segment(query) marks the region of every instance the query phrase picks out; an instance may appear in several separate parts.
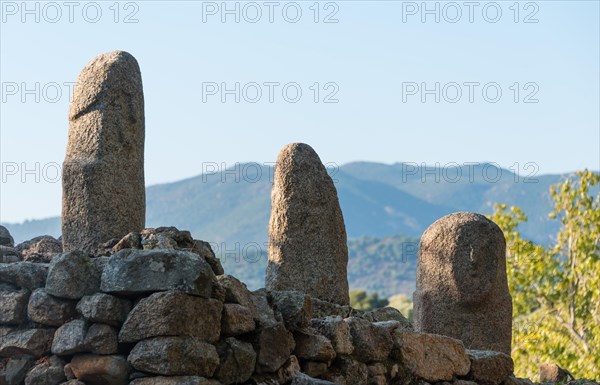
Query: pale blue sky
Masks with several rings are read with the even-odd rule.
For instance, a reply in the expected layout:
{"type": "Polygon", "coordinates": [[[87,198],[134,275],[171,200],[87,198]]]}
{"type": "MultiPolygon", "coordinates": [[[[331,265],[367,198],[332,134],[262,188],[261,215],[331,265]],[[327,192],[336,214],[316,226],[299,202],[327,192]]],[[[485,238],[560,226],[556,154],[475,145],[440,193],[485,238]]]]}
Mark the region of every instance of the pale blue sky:
{"type": "MultiPolygon", "coordinates": [[[[0,221],[11,222],[60,214],[61,186],[54,178],[54,165],[63,161],[67,138],[68,86],[87,62],[100,53],[118,49],[130,52],[139,60],[144,83],[146,107],[146,182],[153,185],[201,174],[203,161],[232,164],[245,161],[273,162],[281,146],[297,140],[311,144],[325,162],[345,163],[360,160],[383,162],[454,163],[493,161],[504,167],[531,162],[539,164],[539,174],[568,172],[586,167],[600,170],[599,71],[599,1],[556,1],[518,2],[519,22],[515,23],[515,2],[478,2],[471,24],[465,2],[439,2],[440,22],[436,23],[431,14],[421,23],[420,14],[408,15],[413,5],[421,7],[422,2],[380,1],[356,1],[318,2],[320,23],[314,23],[314,1],[276,2],[273,24],[268,21],[268,6],[256,1],[264,15],[257,23],[247,22],[242,14],[239,24],[230,15],[224,24],[219,15],[206,15],[215,3],[190,1],[170,2],[158,1],[118,2],[119,14],[115,15],[114,1],[97,3],[102,12],[97,23],[86,21],[95,16],[96,3],[79,2],[73,13],[73,23],[69,22],[69,8],[57,2],[62,15],[59,19],[53,5],[38,1],[40,21],[34,21],[36,1],[29,3],[34,14],[23,14],[20,2],[2,2],[0,49],[2,96],[0,129],[2,174],[0,221]],[[220,101],[219,94],[202,99],[202,83],[228,83],[299,83],[303,96],[298,103],[286,103],[277,87],[274,102],[269,104],[265,85],[259,103],[220,101]],[[429,87],[457,82],[464,93],[458,103],[434,102],[431,94],[423,104],[419,94],[402,96],[403,83],[424,83],[429,87]],[[322,98],[335,88],[321,89],[319,103],[313,102],[312,84],[336,83],[338,103],[322,103],[322,98]],[[503,94],[497,104],[484,101],[481,91],[483,85],[496,82],[503,94]],[[12,88],[14,84],[31,87],[40,82],[40,103],[12,88]],[[298,7],[303,12],[299,22],[293,24],[282,17],[284,5],[292,19],[298,7]],[[40,181],[22,173],[22,164],[33,170],[39,162],[40,181]],[[469,103],[465,82],[478,82],[473,103],[469,103]],[[499,7],[503,13],[496,24],[486,20],[481,13],[485,5],[489,20],[499,7]],[[456,24],[445,20],[456,16],[456,3],[464,14],[456,24]],[[338,23],[322,23],[323,17],[334,11],[338,23]],[[538,103],[523,103],[523,99],[533,90],[538,103]],[[138,23],[123,23],[124,17],[133,11],[138,23]],[[514,83],[520,84],[519,103],[514,103],[514,83]],[[62,85],[62,97],[57,99],[53,83],[62,85]],[[537,23],[522,22],[530,13],[537,23]]],[[[255,10],[244,1],[238,4],[252,19],[255,10]]],[[[447,99],[455,98],[455,86],[446,86],[447,99]]]]}

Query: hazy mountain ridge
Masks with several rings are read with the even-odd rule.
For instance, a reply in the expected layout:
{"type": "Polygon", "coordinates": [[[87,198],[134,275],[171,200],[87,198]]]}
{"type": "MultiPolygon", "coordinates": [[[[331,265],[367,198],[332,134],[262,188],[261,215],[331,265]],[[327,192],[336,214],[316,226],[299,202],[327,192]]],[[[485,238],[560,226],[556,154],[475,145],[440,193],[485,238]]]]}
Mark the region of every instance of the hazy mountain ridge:
{"type": "MultiPolygon", "coordinates": [[[[462,169],[463,177],[453,183],[457,170],[428,169],[429,174],[422,175],[410,168],[412,164],[399,163],[391,165],[355,161],[332,171],[345,221],[349,239],[349,278],[351,287],[379,291],[383,296],[403,292],[409,294],[414,286],[416,254],[413,250],[403,250],[413,256],[407,258],[402,251],[403,247],[413,247],[424,230],[438,218],[455,211],[473,211],[486,214],[491,212],[493,203],[500,202],[521,206],[529,216],[529,222],[522,228],[524,236],[539,242],[546,242],[557,230],[559,222],[548,219],[547,215],[552,209],[549,186],[564,179],[565,175],[549,175],[537,176],[528,183],[508,170],[491,168],[484,164],[471,168],[472,179],[462,169]],[[491,176],[500,171],[501,177],[497,181],[483,175],[484,167],[491,176]]],[[[261,176],[258,180],[244,175],[220,174],[202,175],[176,182],[147,187],[147,227],[154,227],[167,225],[189,230],[195,238],[211,242],[216,253],[221,256],[226,271],[237,276],[253,288],[262,287],[266,262],[272,168],[261,166],[261,176]]],[[[5,224],[18,242],[43,234],[58,236],[60,232],[60,218],[55,217],[16,224],[5,224]]]]}

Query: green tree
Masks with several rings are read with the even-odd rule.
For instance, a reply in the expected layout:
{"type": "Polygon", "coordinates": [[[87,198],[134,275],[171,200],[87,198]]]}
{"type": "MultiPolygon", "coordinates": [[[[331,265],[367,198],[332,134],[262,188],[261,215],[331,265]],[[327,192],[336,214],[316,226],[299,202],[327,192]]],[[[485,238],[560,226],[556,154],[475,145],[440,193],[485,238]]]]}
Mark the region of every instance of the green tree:
{"type": "Polygon", "coordinates": [[[509,286],[513,300],[513,346],[512,355],[517,375],[532,377],[537,375],[539,364],[545,362],[554,362],[566,368],[577,377],[600,378],[600,197],[597,186],[600,181],[600,175],[584,170],[564,182],[552,187],[550,193],[554,201],[554,210],[550,213],[550,217],[561,221],[561,227],[551,246],[543,247],[522,238],[518,230],[519,224],[528,220],[520,208],[496,204],[494,214],[489,217],[503,229],[507,242],[507,267],[509,286]]]}
{"type": "Polygon", "coordinates": [[[409,321],[413,322],[413,303],[407,295],[403,294],[397,294],[388,298],[389,304],[388,306],[393,307],[399,310],[409,321]]]}
{"type": "Polygon", "coordinates": [[[378,292],[374,292],[367,296],[367,292],[363,290],[350,290],[349,294],[350,298],[350,306],[355,309],[360,310],[372,310],[378,308],[384,307],[388,305],[388,300],[384,298],[379,298],[378,292]]]}

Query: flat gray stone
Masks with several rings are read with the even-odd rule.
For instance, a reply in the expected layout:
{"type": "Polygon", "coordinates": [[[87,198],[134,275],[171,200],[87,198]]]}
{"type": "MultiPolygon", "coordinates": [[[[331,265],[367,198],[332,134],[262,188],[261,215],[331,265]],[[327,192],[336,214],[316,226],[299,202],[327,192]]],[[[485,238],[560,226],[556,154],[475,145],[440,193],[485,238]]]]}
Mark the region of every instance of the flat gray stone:
{"type": "Polygon", "coordinates": [[[214,346],[191,337],[159,337],[144,340],[137,343],[129,355],[128,360],[135,369],[140,371],[162,375],[191,375],[211,377],[219,365],[219,357],[214,346]]]}
{"type": "Polygon", "coordinates": [[[211,342],[216,342],[219,338],[221,327],[222,303],[214,299],[207,299],[186,294],[182,292],[170,291],[156,293],[140,301],[129,314],[120,331],[119,340],[124,343],[136,342],[150,337],[167,336],[187,336],[194,337],[200,340],[211,342]]]}
{"type": "Polygon", "coordinates": [[[112,256],[105,267],[102,276],[101,291],[108,293],[124,295],[138,295],[160,291],[176,290],[206,298],[211,297],[213,287],[216,283],[216,278],[209,264],[200,256],[192,252],[173,250],[146,250],[124,249],[112,256]]]}
{"type": "Polygon", "coordinates": [[[21,288],[26,288],[32,291],[38,288],[45,286],[48,272],[48,264],[40,264],[28,262],[14,262],[16,263],[0,264],[0,282],[9,283],[21,288]]]}
{"type": "Polygon", "coordinates": [[[79,299],[86,295],[91,295],[99,290],[103,264],[101,258],[93,259],[79,251],[75,251],[60,254],[54,257],[49,265],[48,276],[46,283],[46,292],[54,296],[67,299],[79,299]]]}

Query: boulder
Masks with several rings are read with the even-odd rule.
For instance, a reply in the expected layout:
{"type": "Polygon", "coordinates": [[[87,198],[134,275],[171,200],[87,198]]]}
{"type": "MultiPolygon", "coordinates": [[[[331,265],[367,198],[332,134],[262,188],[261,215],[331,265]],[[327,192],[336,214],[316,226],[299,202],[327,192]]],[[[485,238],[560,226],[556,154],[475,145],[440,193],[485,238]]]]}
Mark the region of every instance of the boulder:
{"type": "Polygon", "coordinates": [[[54,257],[49,265],[48,276],[46,283],[46,292],[57,297],[69,299],[79,299],[86,295],[91,295],[98,291],[100,287],[100,279],[102,272],[102,265],[101,260],[94,260],[88,256],[79,251],[75,251],[60,254],[54,257]]]}
{"type": "Polygon", "coordinates": [[[350,317],[344,320],[348,323],[354,349],[352,354],[358,361],[366,363],[374,361],[382,361],[386,359],[392,350],[394,343],[389,330],[384,327],[380,327],[368,321],[355,317],[350,317]]]}
{"type": "Polygon", "coordinates": [[[58,327],[66,323],[77,315],[76,310],[75,311],[76,302],[55,297],[47,293],[45,289],[38,289],[32,293],[27,306],[27,312],[29,319],[40,324],[58,327]]]}
{"type": "Polygon", "coordinates": [[[54,256],[63,252],[62,246],[62,242],[49,235],[43,235],[45,236],[36,237],[30,240],[17,245],[16,250],[18,252],[23,256],[23,260],[35,263],[49,263],[54,256]]]}
{"type": "Polygon", "coordinates": [[[76,307],[77,311],[88,321],[107,324],[112,326],[119,327],[125,320],[131,308],[131,302],[105,293],[96,293],[90,296],[84,296],[78,303],[76,307]]]}
{"type": "Polygon", "coordinates": [[[64,366],[65,364],[63,360],[56,356],[52,356],[38,361],[31,371],[27,375],[25,379],[25,385],[58,385],[67,380],[64,373],[64,366]]]}
{"type": "Polygon", "coordinates": [[[217,380],[224,385],[237,384],[243,383],[251,377],[255,369],[256,361],[256,354],[251,344],[240,341],[231,337],[220,342],[216,348],[219,356],[220,364],[214,375],[217,380]]]}
{"type": "Polygon", "coordinates": [[[158,337],[156,338],[146,339],[137,343],[129,355],[128,360],[135,369],[140,371],[162,375],[190,375],[211,377],[219,365],[219,357],[214,346],[207,343],[191,337],[158,337]]]}
{"type": "Polygon", "coordinates": [[[26,310],[30,294],[29,290],[25,289],[18,290],[12,289],[2,289],[0,286],[0,324],[11,325],[9,324],[17,325],[26,321],[26,310]]]}
{"type": "Polygon", "coordinates": [[[215,342],[219,339],[221,325],[222,303],[216,300],[189,295],[178,291],[168,291],[155,293],[141,300],[129,314],[120,331],[119,341],[125,343],[136,342],[146,338],[162,336],[185,336],[194,337],[202,341],[215,342]]]}
{"type": "Polygon", "coordinates": [[[424,333],[404,332],[396,333],[395,342],[400,351],[402,363],[410,372],[414,376],[429,382],[447,381],[451,381],[454,376],[464,376],[468,374],[470,369],[471,364],[464,347],[463,343],[459,340],[444,336],[424,333]]]}
{"type": "Polygon", "coordinates": [[[311,320],[311,327],[321,334],[327,337],[331,342],[336,353],[348,355],[352,354],[354,348],[352,344],[352,336],[350,332],[350,327],[348,323],[343,320],[341,316],[330,316],[322,318],[316,318],[311,320]]]}
{"type": "Polygon", "coordinates": [[[284,327],[283,323],[278,323],[271,326],[264,327],[258,332],[253,344],[254,348],[257,353],[257,364],[256,371],[259,373],[272,373],[278,370],[289,358],[295,346],[295,343],[292,334],[284,327]]]}
{"type": "Polygon", "coordinates": [[[0,357],[15,357],[19,355],[29,355],[38,358],[49,353],[51,347],[54,334],[54,329],[28,329],[26,330],[17,330],[7,333],[0,338],[0,357]]]}
{"type": "Polygon", "coordinates": [[[247,307],[237,304],[227,303],[223,305],[223,310],[221,324],[221,333],[225,336],[235,336],[247,333],[255,330],[256,325],[251,311],[247,307]]]}
{"type": "Polygon", "coordinates": [[[127,385],[130,367],[125,357],[117,355],[105,355],[82,354],[74,356],[70,364],[71,369],[76,378],[88,385],[127,385]]]}
{"type": "Polygon", "coordinates": [[[466,350],[467,354],[471,362],[471,367],[469,375],[471,379],[479,384],[497,385],[505,381],[509,376],[513,375],[514,367],[512,358],[508,355],[500,352],[471,350],[466,350]]]}
{"type": "Polygon", "coordinates": [[[335,358],[336,354],[330,340],[323,336],[309,331],[300,332],[299,330],[293,333],[294,337],[295,343],[294,355],[301,359],[324,362],[330,362],[335,358]]]}
{"type": "Polygon", "coordinates": [[[25,288],[31,291],[45,286],[48,272],[48,265],[28,262],[15,262],[17,263],[0,264],[0,282],[9,283],[21,288],[25,288]]]}
{"type": "Polygon", "coordinates": [[[125,249],[120,251],[111,257],[102,275],[101,291],[112,294],[129,295],[140,295],[160,291],[176,290],[206,298],[211,297],[213,287],[216,283],[216,278],[211,268],[205,260],[196,254],[188,251],[168,250],[145,250],[125,249]]]}
{"type": "Polygon", "coordinates": [[[6,227],[0,225],[0,244],[1,246],[14,247],[14,240],[10,233],[6,227]]]}
{"type": "Polygon", "coordinates": [[[312,315],[312,305],[310,296],[298,291],[273,291],[271,293],[273,306],[274,310],[280,313],[287,329],[290,330],[304,330],[309,326],[312,315]]]}

